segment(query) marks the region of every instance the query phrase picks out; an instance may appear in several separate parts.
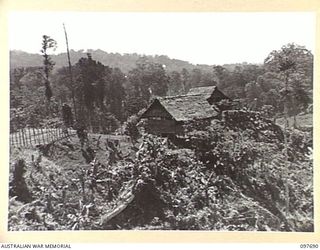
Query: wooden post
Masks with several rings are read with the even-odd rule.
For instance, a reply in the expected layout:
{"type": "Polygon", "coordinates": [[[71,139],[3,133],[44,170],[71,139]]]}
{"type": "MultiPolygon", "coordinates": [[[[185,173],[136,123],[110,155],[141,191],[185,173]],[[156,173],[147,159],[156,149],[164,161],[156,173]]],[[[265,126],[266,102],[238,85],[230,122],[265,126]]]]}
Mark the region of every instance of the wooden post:
{"type": "Polygon", "coordinates": [[[22,145],[25,146],[25,141],[24,128],[21,130],[22,140],[22,145]]]}
{"type": "Polygon", "coordinates": [[[50,143],[50,130],[47,126],[46,130],[46,134],[47,144],[50,143]]]}
{"type": "Polygon", "coordinates": [[[32,145],[32,141],[31,143],[30,139],[31,141],[30,132],[29,128],[27,128],[25,129],[26,133],[25,131],[26,143],[28,145],[32,145]]]}
{"type": "Polygon", "coordinates": [[[37,129],[35,129],[35,135],[37,139],[39,145],[40,144],[41,144],[40,130],[39,128],[37,129]]]}
{"type": "Polygon", "coordinates": [[[49,131],[48,127],[45,127],[45,134],[44,132],[45,141],[46,145],[49,141],[49,131]]]}
{"type": "Polygon", "coordinates": [[[28,146],[29,144],[27,132],[27,128],[24,128],[24,134],[25,142],[25,146],[28,146]]]}
{"type": "Polygon", "coordinates": [[[54,141],[58,140],[57,139],[56,128],[54,128],[53,133],[54,137],[54,141]]]}
{"type": "Polygon", "coordinates": [[[24,134],[26,146],[30,145],[29,144],[28,132],[28,128],[24,128],[24,134]]]}
{"type": "Polygon", "coordinates": [[[25,142],[24,133],[24,129],[21,129],[22,145],[25,146],[25,142]]]}
{"type": "Polygon", "coordinates": [[[45,141],[44,133],[42,127],[40,129],[40,133],[42,134],[40,134],[42,138],[43,142],[43,144],[46,144],[45,141]]]}
{"type": "Polygon", "coordinates": [[[37,143],[37,137],[36,136],[34,126],[32,129],[33,136],[35,143],[36,145],[37,143]]]}
{"type": "Polygon", "coordinates": [[[50,132],[48,127],[45,128],[46,132],[45,135],[46,141],[46,143],[47,145],[50,141],[49,136],[50,138],[50,132]]]}
{"type": "Polygon", "coordinates": [[[24,138],[26,143],[26,147],[27,146],[29,145],[28,134],[28,128],[24,128],[23,131],[24,138]]]}
{"type": "Polygon", "coordinates": [[[51,139],[50,140],[51,136],[51,133],[50,128],[47,127],[46,129],[47,131],[46,136],[48,145],[50,143],[51,139]]]}
{"type": "Polygon", "coordinates": [[[55,130],[53,127],[51,130],[51,138],[50,142],[51,142],[55,140],[55,130]]]}
{"type": "Polygon", "coordinates": [[[38,128],[37,130],[38,132],[38,136],[40,143],[41,145],[43,140],[42,137],[42,128],[38,128]]]}
{"type": "Polygon", "coordinates": [[[17,139],[17,134],[15,131],[13,134],[13,144],[16,146],[18,144],[17,139]]]}
{"type": "Polygon", "coordinates": [[[55,141],[55,130],[53,127],[51,130],[51,138],[50,142],[55,141]]]}
{"type": "Polygon", "coordinates": [[[51,133],[50,128],[47,127],[46,129],[47,129],[46,137],[47,139],[47,143],[49,144],[51,140],[51,133]]]}
{"type": "Polygon", "coordinates": [[[31,133],[33,138],[34,144],[35,146],[37,144],[36,137],[34,133],[34,128],[32,128],[31,133]]]}
{"type": "Polygon", "coordinates": [[[52,138],[51,141],[55,141],[56,137],[55,139],[55,128],[52,128],[51,131],[52,138]]]}
{"type": "Polygon", "coordinates": [[[56,140],[55,129],[56,128],[52,129],[52,140],[50,141],[55,141],[56,140]]]}
{"type": "Polygon", "coordinates": [[[17,132],[18,140],[18,145],[19,147],[22,142],[20,141],[22,141],[21,137],[21,133],[20,128],[17,132]]]}
{"type": "Polygon", "coordinates": [[[47,127],[46,130],[47,128],[47,134],[46,132],[47,138],[47,143],[50,143],[51,139],[51,132],[50,128],[47,127]]]}
{"type": "Polygon", "coordinates": [[[28,139],[27,128],[24,128],[24,136],[25,140],[25,144],[27,147],[29,143],[28,139]]]}
{"type": "Polygon", "coordinates": [[[28,134],[31,147],[33,145],[32,138],[33,140],[30,128],[28,128],[28,134]]]}
{"type": "Polygon", "coordinates": [[[14,132],[13,134],[14,144],[17,145],[18,144],[17,139],[17,132],[14,132]]]}
{"type": "Polygon", "coordinates": [[[58,133],[58,128],[55,128],[55,140],[58,141],[59,140],[58,133]]]}

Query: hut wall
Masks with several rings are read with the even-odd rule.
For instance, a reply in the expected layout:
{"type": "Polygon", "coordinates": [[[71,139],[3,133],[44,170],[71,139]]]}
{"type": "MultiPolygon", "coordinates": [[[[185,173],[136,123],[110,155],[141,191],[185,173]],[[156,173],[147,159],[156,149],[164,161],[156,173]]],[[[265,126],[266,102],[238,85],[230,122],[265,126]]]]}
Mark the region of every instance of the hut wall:
{"type": "Polygon", "coordinates": [[[146,132],[153,134],[161,135],[176,134],[180,134],[184,131],[180,123],[179,125],[176,121],[167,119],[148,119],[147,121],[146,119],[145,128],[146,132]]]}

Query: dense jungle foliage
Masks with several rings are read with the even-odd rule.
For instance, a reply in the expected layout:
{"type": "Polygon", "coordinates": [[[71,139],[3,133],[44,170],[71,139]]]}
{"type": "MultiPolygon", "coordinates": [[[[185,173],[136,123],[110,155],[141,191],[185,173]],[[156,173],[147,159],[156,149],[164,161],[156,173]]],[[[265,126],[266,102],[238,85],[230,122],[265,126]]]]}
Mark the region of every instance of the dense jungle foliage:
{"type": "Polygon", "coordinates": [[[124,55],[123,58],[130,58],[127,64],[102,61],[97,55],[102,52],[92,51],[72,62],[71,75],[69,68],[56,63],[57,57],[50,55],[50,49],[58,45],[48,38],[43,42],[42,65],[30,67],[10,67],[10,119],[11,133],[22,127],[38,127],[61,120],[61,107],[67,103],[72,109],[75,120],[74,128],[80,123],[88,129],[88,141],[82,142],[74,136],[36,148],[11,148],[10,155],[9,203],[8,230],[95,230],[118,229],[250,231],[314,231],[312,134],[312,127],[307,127],[296,117],[312,114],[313,56],[310,51],[296,44],[289,44],[268,54],[263,65],[241,64],[219,66],[194,65],[165,57],[153,57],[124,55]],[[187,93],[190,88],[215,85],[237,104],[237,110],[225,110],[219,118],[212,120],[210,124],[193,121],[184,125],[184,136],[164,138],[144,133],[138,117],[155,96],[178,95],[187,93]],[[118,137],[119,146],[112,145],[108,136],[111,132],[118,137]],[[290,115],[294,126],[284,125],[290,115]],[[272,121],[282,119],[282,126],[278,126],[272,121]]]}

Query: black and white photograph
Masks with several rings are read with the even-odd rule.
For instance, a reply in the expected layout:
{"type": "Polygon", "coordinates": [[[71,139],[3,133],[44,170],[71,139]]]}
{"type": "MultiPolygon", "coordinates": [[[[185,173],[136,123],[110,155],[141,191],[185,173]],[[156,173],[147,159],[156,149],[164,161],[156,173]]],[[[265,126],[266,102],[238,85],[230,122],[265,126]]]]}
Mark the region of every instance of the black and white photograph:
{"type": "Polygon", "coordinates": [[[316,15],[310,12],[133,12],[12,11],[8,15],[8,28],[10,103],[9,167],[7,231],[141,230],[199,231],[222,232],[240,231],[289,232],[314,232],[313,107],[313,91],[316,15]]]}

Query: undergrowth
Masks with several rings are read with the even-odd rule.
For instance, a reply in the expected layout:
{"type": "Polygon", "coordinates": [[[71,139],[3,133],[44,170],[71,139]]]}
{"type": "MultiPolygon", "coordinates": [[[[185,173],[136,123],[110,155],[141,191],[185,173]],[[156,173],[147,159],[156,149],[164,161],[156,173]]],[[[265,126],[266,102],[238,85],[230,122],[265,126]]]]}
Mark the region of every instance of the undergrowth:
{"type": "Polygon", "coordinates": [[[12,152],[10,172],[10,196],[8,230],[90,230],[123,229],[182,230],[270,231],[313,231],[313,204],[312,159],[311,155],[312,139],[309,133],[296,130],[289,131],[289,159],[284,158],[283,134],[257,116],[251,120],[252,127],[232,122],[217,122],[201,130],[188,126],[185,138],[166,139],[146,134],[140,139],[139,146],[120,151],[114,152],[110,161],[111,150],[108,144],[96,137],[91,139],[82,149],[77,139],[68,140],[53,144],[46,154],[40,151],[12,152]],[[123,195],[127,193],[134,196],[115,217],[104,220],[105,215],[117,209],[124,201],[123,195]],[[285,185],[289,186],[289,214],[285,210],[285,185]],[[287,176],[285,166],[290,166],[287,176]]]}

